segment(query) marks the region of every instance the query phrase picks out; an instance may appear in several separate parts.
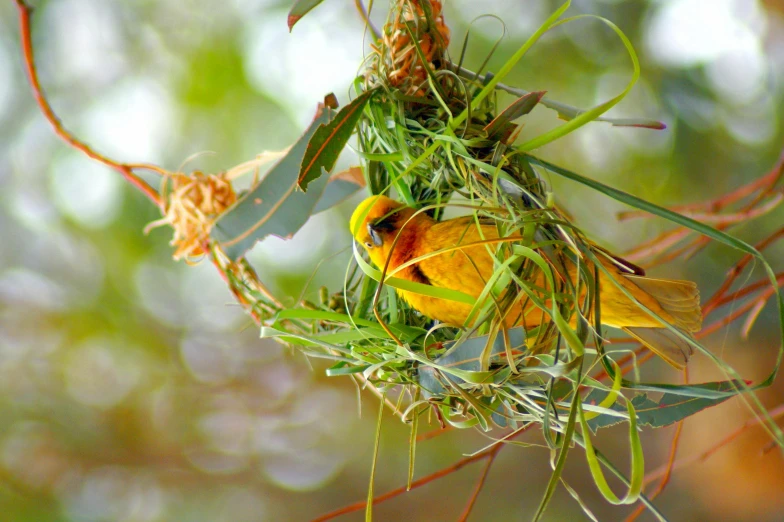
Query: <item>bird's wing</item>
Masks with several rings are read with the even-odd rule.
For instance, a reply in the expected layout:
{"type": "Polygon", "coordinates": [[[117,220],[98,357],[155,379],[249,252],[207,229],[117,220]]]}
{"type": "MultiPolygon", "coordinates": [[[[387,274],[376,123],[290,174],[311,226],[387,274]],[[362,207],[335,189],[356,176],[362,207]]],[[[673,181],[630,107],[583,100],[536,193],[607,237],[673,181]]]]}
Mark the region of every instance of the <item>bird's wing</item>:
{"type": "Polygon", "coordinates": [[[645,276],[646,274],[644,269],[636,265],[621,257],[614,254],[608,250],[592,242],[590,242],[593,249],[600,257],[603,256],[607,258],[612,264],[619,268],[621,273],[625,275],[645,276]]]}
{"type": "MultiPolygon", "coordinates": [[[[417,263],[419,270],[436,286],[459,290],[478,297],[493,272],[493,260],[484,245],[474,245],[446,252],[424,259],[417,263]]],[[[476,225],[471,218],[458,218],[438,223],[428,229],[417,246],[417,257],[440,250],[462,245],[468,245],[485,239],[498,237],[495,227],[482,226],[482,235],[480,235],[476,225]]]]}

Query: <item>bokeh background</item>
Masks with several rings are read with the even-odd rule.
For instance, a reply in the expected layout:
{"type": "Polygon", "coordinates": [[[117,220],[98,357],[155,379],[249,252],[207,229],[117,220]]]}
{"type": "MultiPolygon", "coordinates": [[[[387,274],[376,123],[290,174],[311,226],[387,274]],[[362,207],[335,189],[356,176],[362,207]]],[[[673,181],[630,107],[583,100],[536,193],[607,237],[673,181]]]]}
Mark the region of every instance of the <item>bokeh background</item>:
{"type": "MultiPolygon", "coordinates": [[[[190,266],[172,261],[165,228],[143,235],[145,225],[159,217],[156,209],[111,171],[58,142],[32,100],[21,63],[14,2],[0,3],[0,521],[302,521],[366,497],[378,402],[346,378],[326,378],[323,365],[261,339],[209,264],[190,266]]],[[[362,23],[350,0],[327,0],[288,33],[285,19],[291,0],[33,0],[35,42],[42,84],[65,125],[99,150],[117,159],[216,172],[293,142],[311,119],[317,102],[333,91],[344,104],[367,47],[362,23]]],[[[571,13],[597,13],[620,25],[635,45],[643,67],[642,81],[610,115],[651,117],[667,123],[661,132],[592,124],[538,152],[547,159],[664,205],[713,198],[766,172],[775,163],[784,140],[784,2],[777,0],[575,0],[571,13]]],[[[764,432],[752,429],[706,461],[677,471],[658,505],[673,521],[780,520],[784,517],[784,460],[777,450],[763,454],[764,432]]],[[[580,107],[591,106],[620,92],[630,76],[629,59],[614,34],[597,21],[583,20],[549,33],[519,64],[507,82],[580,107]]],[[[347,217],[360,196],[316,217],[291,241],[267,239],[249,257],[277,296],[292,301],[302,293],[314,299],[319,286],[340,287],[348,257],[347,217]]],[[[481,521],[528,519],[533,514],[549,478],[548,452],[540,447],[513,447],[501,452],[470,520],[481,521]]],[[[506,23],[506,34],[488,67],[495,71],[558,4],[547,0],[450,0],[444,7],[457,57],[467,26],[481,14],[495,14],[506,23]]],[[[664,229],[658,221],[617,223],[619,205],[584,189],[553,179],[558,199],[595,238],[620,253],[664,229]]],[[[376,520],[457,520],[482,465],[475,465],[376,508],[376,520]]],[[[733,327],[709,338],[708,345],[753,381],[767,375],[779,340],[772,306],[768,306],[747,341],[733,327]]],[[[698,455],[751,417],[739,401],[731,401],[687,421],[679,455],[698,455]]],[[[407,429],[390,416],[384,422],[376,492],[404,485],[407,471],[407,429]]],[[[418,445],[417,476],[438,470],[488,442],[476,432],[450,433],[418,445]]],[[[694,259],[656,269],[653,273],[695,279],[708,296],[738,255],[713,246],[694,259]]],[[[601,520],[620,520],[630,509],[610,507],[597,496],[580,451],[572,452],[565,476],[601,520]]],[[[495,18],[474,21],[465,62],[476,69],[503,30],[495,18]]],[[[643,433],[649,471],[665,461],[673,429],[643,433]]],[[[603,431],[598,443],[622,468],[626,467],[625,427],[603,431]]],[[[586,520],[576,503],[560,489],[545,519],[586,520]]],[[[736,233],[753,242],[784,221],[782,211],[736,233]]],[[[533,113],[522,135],[556,126],[555,112],[540,108],[533,113]]],[[[696,358],[691,366],[695,381],[722,378],[705,359],[696,358]]],[[[678,383],[679,375],[652,361],[644,376],[678,383]]],[[[780,383],[761,397],[771,408],[781,403],[783,387],[780,383]]],[[[768,256],[781,271],[784,250],[779,245],[768,256]]],[[[377,1],[373,18],[381,25],[388,4],[377,1]]],[[[540,434],[532,431],[522,440],[540,444],[540,434]]],[[[358,513],[341,520],[362,520],[358,513]]]]}

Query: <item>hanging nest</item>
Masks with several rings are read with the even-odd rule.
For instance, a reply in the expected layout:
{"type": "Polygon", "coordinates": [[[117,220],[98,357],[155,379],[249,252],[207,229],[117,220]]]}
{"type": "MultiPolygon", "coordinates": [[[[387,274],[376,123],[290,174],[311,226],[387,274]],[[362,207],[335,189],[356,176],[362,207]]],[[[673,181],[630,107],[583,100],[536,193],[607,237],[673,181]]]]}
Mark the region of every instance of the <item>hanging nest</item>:
{"type": "MultiPolygon", "coordinates": [[[[511,118],[502,117],[494,95],[474,100],[485,86],[480,76],[460,74],[448,58],[449,31],[444,22],[440,1],[403,0],[396,4],[364,72],[364,90],[381,89],[359,125],[360,148],[367,156],[398,159],[366,162],[367,183],[373,194],[385,193],[439,219],[448,205],[457,204],[468,207],[479,219],[495,223],[501,237],[527,237],[522,246],[544,245],[541,258],[554,271],[554,288],[532,288],[527,282],[537,280],[543,269],[533,258],[520,255],[516,245],[505,243],[491,246],[500,262],[517,257],[509,282],[511,291],[499,296],[497,314],[485,314],[486,320],[469,330],[437,325],[412,310],[391,292],[378,292],[374,310],[373,298],[378,283],[355,271],[348,283],[345,299],[354,317],[382,320],[399,339],[358,340],[350,343],[352,353],[361,354],[362,367],[376,368],[366,376],[389,393],[407,395],[407,420],[424,411],[423,404],[434,406],[443,420],[464,428],[479,424],[489,430],[493,424],[505,427],[542,419],[547,415],[547,402],[558,402],[551,394],[553,367],[577,357],[558,350],[562,334],[552,321],[525,332],[521,327],[508,332],[501,319],[527,291],[543,297],[557,295],[562,317],[590,317],[593,304],[592,293],[578,303],[578,292],[564,266],[591,246],[553,204],[550,191],[526,156],[511,148],[520,128],[511,118]],[[411,356],[384,364],[384,359],[400,353],[399,340],[411,356]],[[468,375],[485,379],[470,385],[468,375]],[[532,395],[519,398],[522,388],[532,395]]],[[[582,273],[577,285],[590,288],[592,275],[582,273]]],[[[579,330],[584,341],[591,327],[584,321],[579,330]]],[[[530,110],[542,96],[534,92],[529,98],[530,110]]],[[[332,324],[321,330],[340,329],[340,325],[332,324]]]]}
{"type": "Polygon", "coordinates": [[[414,96],[421,96],[425,93],[424,85],[428,80],[428,73],[442,69],[445,63],[447,49],[450,39],[450,32],[444,21],[441,2],[437,0],[408,0],[397,3],[390,14],[390,19],[383,29],[380,41],[370,46],[374,50],[373,63],[367,70],[368,75],[383,79],[391,87],[405,95],[414,96]]]}

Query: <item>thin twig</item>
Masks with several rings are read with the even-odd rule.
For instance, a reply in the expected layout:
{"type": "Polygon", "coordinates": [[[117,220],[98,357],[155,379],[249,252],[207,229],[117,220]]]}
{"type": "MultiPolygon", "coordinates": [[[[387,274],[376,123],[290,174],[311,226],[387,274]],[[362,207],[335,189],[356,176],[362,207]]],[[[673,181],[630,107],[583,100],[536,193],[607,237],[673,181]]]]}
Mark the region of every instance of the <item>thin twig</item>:
{"type": "Polygon", "coordinates": [[[633,262],[637,262],[645,259],[654,258],[678,243],[690,234],[690,230],[685,228],[675,228],[675,229],[667,231],[654,238],[639,245],[632,250],[624,254],[623,258],[633,262]]]}
{"type": "MultiPolygon", "coordinates": [[[[784,201],[784,188],[775,189],[784,176],[784,151],[775,167],[765,175],[712,201],[669,207],[674,211],[702,222],[711,224],[720,231],[726,231],[729,227],[743,223],[769,213],[784,201]],[[749,196],[753,196],[738,209],[728,214],[722,214],[721,210],[749,196]]],[[[682,240],[691,235],[693,231],[685,227],[679,226],[639,245],[624,256],[632,261],[649,260],[648,265],[653,266],[661,264],[682,256],[690,258],[710,243],[710,239],[704,236],[699,236],[674,250],[669,250],[682,240]]],[[[623,220],[650,216],[649,212],[636,210],[618,213],[618,219],[623,220]]],[[[772,237],[766,241],[772,242],[776,239],[772,237]]]]}
{"type": "MultiPolygon", "coordinates": [[[[609,123],[615,126],[640,127],[658,130],[662,130],[666,128],[665,124],[656,120],[613,118],[601,116],[594,120],[609,123]]],[[[539,102],[544,106],[548,108],[556,111],[565,118],[572,119],[588,111],[567,104],[550,99],[546,97],[542,97],[539,102]]],[[[477,81],[484,84],[486,81],[489,73],[484,75],[478,74],[463,67],[457,64],[449,62],[446,67],[459,75],[472,81],[477,81]]],[[[525,96],[532,93],[529,91],[514,87],[498,82],[496,88],[519,97],[525,96]]]]}
{"type": "Polygon", "coordinates": [[[263,320],[262,316],[255,310],[252,304],[246,299],[235,285],[231,282],[225,269],[221,266],[220,255],[216,248],[210,249],[208,245],[205,245],[205,251],[210,251],[210,260],[213,264],[226,285],[239,304],[244,308],[246,312],[250,314],[255,323],[258,325],[262,324],[263,320]]]}
{"type": "MultiPolygon", "coordinates": [[[[708,301],[704,308],[706,315],[715,308],[721,305],[722,296],[726,293],[735,281],[740,275],[745,267],[752,261],[753,257],[748,253],[732,268],[721,286],[708,301]]],[[[757,244],[755,248],[762,252],[772,244],[780,239],[784,238],[784,226],[764,240],[757,244]]],[[[738,294],[740,290],[736,294],[738,294]]]]}
{"type": "MultiPolygon", "coordinates": [[[[706,314],[718,308],[730,303],[733,303],[740,299],[761,289],[769,287],[771,281],[764,279],[748,285],[741,288],[735,292],[716,301],[714,305],[710,307],[706,314]]],[[[779,286],[784,285],[784,272],[781,272],[775,275],[779,286]]]]}
{"type": "MultiPolygon", "coordinates": [[[[412,482],[411,487],[412,490],[420,487],[440,478],[453,473],[474,462],[482,460],[496,454],[495,448],[478,453],[472,456],[463,458],[452,465],[412,482]]],[[[343,507],[313,519],[312,522],[322,522],[336,518],[343,515],[365,509],[367,501],[361,501],[343,507]]],[[[378,496],[373,499],[373,506],[396,497],[405,493],[408,491],[406,486],[400,487],[378,496]]]]}
{"type": "Polygon", "coordinates": [[[30,21],[32,9],[24,0],[15,0],[18,9],[21,44],[26,72],[31,85],[33,95],[37,104],[45,117],[49,122],[58,136],[73,148],[82,152],[89,157],[119,172],[124,178],[138,189],[154,203],[160,207],[160,200],[157,192],[144,181],[133,173],[130,166],[113,160],[96,152],[92,148],[65,129],[46,98],[39,81],[33,50],[30,21]]]}
{"type": "Polygon", "coordinates": [[[423,434],[417,436],[417,443],[423,442],[432,439],[449,432],[455,429],[452,425],[448,425],[438,429],[436,429],[423,434]]]}
{"type": "MultiPolygon", "coordinates": [[[[752,427],[762,424],[766,420],[756,417],[746,421],[744,424],[707,450],[697,455],[691,456],[689,458],[677,460],[673,466],[673,470],[678,470],[696,463],[705,461],[718,451],[740,436],[743,432],[752,427]]],[[[667,474],[668,465],[664,465],[646,475],[645,482],[647,483],[667,474]]],[[[769,411],[769,415],[773,419],[784,417],[784,404],[782,404],[769,411]]]]}
{"type": "Polygon", "coordinates": [[[367,28],[369,29],[375,41],[379,40],[381,35],[380,31],[376,28],[370,19],[370,14],[365,7],[362,0],[355,0],[355,6],[367,28]]]}
{"type": "MultiPolygon", "coordinates": [[[[672,441],[670,452],[666,466],[664,476],[653,493],[648,498],[652,501],[660,495],[669,483],[676,459],[680,439],[685,419],[678,421],[672,441]]],[[[627,518],[624,522],[632,522],[647,509],[644,505],[639,505],[627,518]]],[[[688,368],[684,368],[684,383],[688,384],[688,368]]],[[[646,486],[650,480],[644,483],[646,486]]]]}
{"type": "Polygon", "coordinates": [[[466,522],[470,514],[483,487],[490,470],[498,453],[503,446],[504,445],[497,445],[492,447],[492,451],[478,479],[473,492],[459,519],[459,522],[466,522]]]}
{"type": "Polygon", "coordinates": [[[705,325],[699,333],[697,337],[704,337],[711,333],[712,333],[733,322],[755,307],[759,301],[766,301],[776,294],[778,288],[770,287],[756,299],[743,304],[742,306],[735,310],[729,315],[706,326],[705,325]]]}

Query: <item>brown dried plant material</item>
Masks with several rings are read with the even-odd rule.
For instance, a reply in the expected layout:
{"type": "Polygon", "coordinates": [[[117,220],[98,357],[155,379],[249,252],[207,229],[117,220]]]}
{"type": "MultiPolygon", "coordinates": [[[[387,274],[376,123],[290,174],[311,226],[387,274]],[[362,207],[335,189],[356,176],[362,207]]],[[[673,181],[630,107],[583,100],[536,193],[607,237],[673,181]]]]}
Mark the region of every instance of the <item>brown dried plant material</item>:
{"type": "Polygon", "coordinates": [[[424,92],[422,86],[427,82],[427,69],[436,70],[443,68],[446,49],[450,40],[450,32],[444,21],[441,0],[400,0],[393,11],[393,15],[384,28],[379,45],[371,45],[377,57],[376,72],[380,77],[385,77],[388,84],[403,91],[407,95],[422,96],[424,92]],[[411,37],[413,33],[427,64],[424,64],[411,37]]]}
{"type": "Polygon", "coordinates": [[[208,243],[210,231],[217,218],[237,200],[237,196],[226,173],[212,174],[205,174],[199,171],[195,171],[190,174],[172,173],[163,181],[162,194],[164,217],[151,223],[145,229],[145,233],[158,226],[169,225],[174,229],[174,235],[170,244],[176,247],[172,257],[176,260],[184,259],[188,260],[206,254],[205,247],[208,243]],[[167,198],[166,190],[170,183],[171,191],[167,198]]]}

